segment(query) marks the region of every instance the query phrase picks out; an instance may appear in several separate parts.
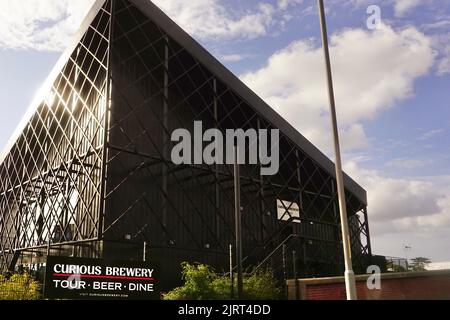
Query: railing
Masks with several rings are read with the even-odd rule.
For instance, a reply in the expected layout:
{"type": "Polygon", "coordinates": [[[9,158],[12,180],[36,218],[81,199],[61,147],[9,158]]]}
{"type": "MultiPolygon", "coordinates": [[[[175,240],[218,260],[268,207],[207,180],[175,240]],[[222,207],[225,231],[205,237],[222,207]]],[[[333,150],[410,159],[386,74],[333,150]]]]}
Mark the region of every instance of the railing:
{"type": "Polygon", "coordinates": [[[276,254],[281,250],[284,252],[282,254],[284,258],[286,255],[286,245],[291,239],[300,237],[300,235],[295,234],[291,234],[274,249],[261,263],[256,266],[253,272],[257,272],[259,270],[276,254]]]}

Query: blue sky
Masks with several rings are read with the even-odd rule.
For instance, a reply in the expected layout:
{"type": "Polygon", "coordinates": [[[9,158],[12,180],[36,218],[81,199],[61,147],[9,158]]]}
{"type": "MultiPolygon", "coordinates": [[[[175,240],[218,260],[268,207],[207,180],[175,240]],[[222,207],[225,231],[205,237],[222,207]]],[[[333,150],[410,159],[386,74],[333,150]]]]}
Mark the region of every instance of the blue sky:
{"type": "MultiPolygon", "coordinates": [[[[450,13],[450,2],[438,0],[326,0],[333,68],[336,84],[336,94],[346,171],[368,191],[372,241],[374,253],[404,257],[403,244],[412,245],[408,256],[426,256],[435,261],[450,261],[450,13]],[[376,30],[367,27],[367,9],[371,4],[380,7],[381,19],[376,30]]],[[[328,110],[315,0],[252,0],[248,1],[226,0],[156,0],[158,5],[296,127],[303,134],[331,157],[328,110]]],[[[0,148],[5,145],[32,99],[91,4],[93,0],[26,0],[20,1],[0,0],[5,9],[0,14],[0,148]]]]}

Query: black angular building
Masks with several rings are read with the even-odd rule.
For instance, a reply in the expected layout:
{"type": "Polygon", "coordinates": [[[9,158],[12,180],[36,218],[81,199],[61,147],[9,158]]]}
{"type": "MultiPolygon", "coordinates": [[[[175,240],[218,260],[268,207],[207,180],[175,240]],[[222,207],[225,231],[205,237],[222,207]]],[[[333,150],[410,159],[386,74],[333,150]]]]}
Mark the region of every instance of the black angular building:
{"type": "MultiPolygon", "coordinates": [[[[147,242],[147,259],[159,261],[168,288],[179,282],[179,264],[183,261],[208,263],[225,272],[229,264],[229,244],[234,243],[234,202],[233,167],[228,165],[174,165],[170,160],[171,134],[178,127],[192,130],[194,121],[202,121],[205,127],[223,130],[237,128],[280,129],[280,170],[276,176],[260,176],[260,165],[246,165],[241,167],[241,189],[244,266],[249,267],[265,262],[276,268],[281,265],[283,251],[286,271],[295,258],[299,277],[340,275],[344,272],[337,196],[333,163],[152,3],[148,0],[98,0],[91,9],[73,43],[62,56],[46,83],[42,94],[33,104],[0,159],[0,271],[44,263],[48,253],[55,255],[133,260],[142,259],[143,244],[147,242]],[[298,214],[292,214],[291,207],[296,207],[298,214]]],[[[371,257],[366,191],[346,175],[345,182],[354,266],[356,272],[363,272],[371,257]]]]}

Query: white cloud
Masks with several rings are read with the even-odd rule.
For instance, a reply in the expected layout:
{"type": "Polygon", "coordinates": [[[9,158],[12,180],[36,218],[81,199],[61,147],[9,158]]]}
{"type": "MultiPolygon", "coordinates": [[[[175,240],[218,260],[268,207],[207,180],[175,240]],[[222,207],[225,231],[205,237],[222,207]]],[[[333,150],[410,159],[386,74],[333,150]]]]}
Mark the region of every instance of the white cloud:
{"type": "Polygon", "coordinates": [[[87,13],[90,7],[93,3],[93,0],[78,0],[74,1],[66,0],[22,0],[18,1],[4,0],[0,0],[0,44],[0,48],[17,49],[29,49],[51,51],[59,51],[65,48],[69,39],[79,26],[83,18],[87,13]]]}
{"type": "Polygon", "coordinates": [[[442,54],[443,56],[438,65],[437,74],[441,76],[443,75],[450,74],[450,45],[448,45],[443,49],[442,54]]]}
{"type": "Polygon", "coordinates": [[[444,262],[437,262],[431,263],[425,268],[428,270],[450,270],[450,261],[446,261],[444,262]]]}
{"type": "MultiPolygon", "coordinates": [[[[360,29],[348,29],[333,35],[330,44],[339,121],[342,133],[344,151],[367,146],[368,142],[362,123],[365,119],[373,119],[381,112],[390,108],[398,102],[412,96],[414,81],[428,72],[433,64],[435,55],[429,38],[413,27],[397,31],[385,25],[378,30],[371,32],[360,29]]],[[[256,71],[243,75],[242,79],[310,140],[327,153],[330,143],[327,89],[324,74],[323,50],[312,40],[303,40],[291,43],[288,47],[271,56],[266,66],[256,71]]]]}
{"type": "Polygon", "coordinates": [[[434,129],[426,132],[421,135],[417,140],[424,141],[431,139],[440,134],[446,131],[446,129],[444,128],[437,128],[439,129],[434,129]]]}
{"type": "Polygon", "coordinates": [[[229,54],[231,55],[222,55],[221,58],[222,61],[231,62],[238,62],[246,59],[250,57],[251,55],[233,54],[229,54]]]}
{"type": "Polygon", "coordinates": [[[424,1],[422,0],[395,0],[394,8],[396,17],[401,17],[403,16],[411,10],[420,5],[424,3],[424,1]]]}
{"type": "Polygon", "coordinates": [[[438,20],[438,21],[431,23],[427,23],[422,25],[422,28],[426,30],[432,30],[437,29],[446,28],[450,26],[450,20],[438,20]]]}
{"type": "Polygon", "coordinates": [[[154,0],[154,2],[183,28],[188,32],[202,39],[221,38],[221,39],[242,38],[251,39],[260,36],[266,35],[268,28],[271,24],[276,10],[271,4],[265,3],[259,3],[255,11],[249,12],[242,12],[233,15],[225,6],[223,3],[217,0],[193,0],[189,1],[171,0],[154,0]]]}
{"type": "Polygon", "coordinates": [[[435,67],[435,74],[438,76],[444,76],[450,73],[450,29],[446,30],[438,30],[441,32],[433,32],[432,34],[433,46],[438,53],[437,60],[435,67]]]}
{"type": "Polygon", "coordinates": [[[403,257],[405,256],[401,245],[405,243],[411,244],[413,250],[409,253],[409,257],[418,256],[425,256],[437,261],[448,258],[448,244],[450,240],[450,177],[443,177],[409,178],[396,179],[387,177],[378,171],[362,169],[357,162],[350,162],[345,165],[345,170],[363,186],[368,191],[368,212],[373,253],[403,257]]]}
{"type": "Polygon", "coordinates": [[[366,136],[363,125],[355,123],[348,126],[342,130],[340,134],[341,138],[345,143],[345,150],[353,150],[360,149],[366,147],[370,145],[369,139],[366,136]]]}
{"type": "Polygon", "coordinates": [[[369,214],[372,233],[379,237],[385,234],[390,234],[402,232],[409,232],[417,237],[426,237],[431,234],[447,234],[450,229],[450,190],[449,185],[450,177],[445,177],[406,178],[398,179],[386,177],[378,171],[361,168],[357,162],[351,161],[345,165],[345,170],[360,183],[368,191],[369,214]]]}
{"type": "MultiPolygon", "coordinates": [[[[82,20],[95,0],[22,0],[18,1],[0,0],[1,9],[0,16],[0,48],[27,50],[28,49],[46,51],[60,51],[65,48],[69,40],[78,28],[82,20]]],[[[283,16],[279,17],[279,21],[275,21],[275,15],[282,13],[284,5],[288,6],[292,2],[298,2],[298,0],[283,1],[281,8],[266,2],[260,2],[251,10],[233,10],[225,5],[226,1],[212,0],[193,0],[189,1],[177,0],[154,0],[153,2],[157,5],[187,31],[202,40],[249,39],[267,35],[270,26],[277,23],[283,23],[283,16]]]]}
{"type": "Polygon", "coordinates": [[[284,10],[288,9],[289,6],[298,4],[302,4],[303,2],[303,0],[278,0],[278,7],[283,10],[284,10]]]}
{"type": "Polygon", "coordinates": [[[349,5],[357,8],[361,8],[362,6],[377,5],[386,5],[393,6],[394,12],[395,17],[400,18],[404,17],[419,6],[424,6],[432,4],[435,0],[387,0],[379,1],[381,0],[376,1],[372,0],[334,0],[333,4],[336,2],[339,6],[342,2],[345,5],[349,5]]]}
{"type": "Polygon", "coordinates": [[[410,159],[405,158],[400,158],[389,161],[386,165],[386,166],[391,167],[402,169],[415,169],[429,165],[434,161],[430,160],[410,159]]]}

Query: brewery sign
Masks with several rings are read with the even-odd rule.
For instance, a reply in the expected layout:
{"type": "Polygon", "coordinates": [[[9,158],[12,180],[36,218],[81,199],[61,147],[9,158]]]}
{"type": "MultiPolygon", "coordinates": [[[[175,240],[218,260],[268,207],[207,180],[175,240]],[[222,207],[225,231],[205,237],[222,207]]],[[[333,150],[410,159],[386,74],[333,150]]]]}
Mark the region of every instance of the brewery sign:
{"type": "Polygon", "coordinates": [[[158,269],[154,264],[150,263],[134,261],[115,261],[99,259],[93,259],[49,256],[47,259],[45,285],[44,292],[46,299],[79,299],[83,300],[96,299],[130,299],[135,300],[150,299],[159,299],[158,286],[158,269]]]}

